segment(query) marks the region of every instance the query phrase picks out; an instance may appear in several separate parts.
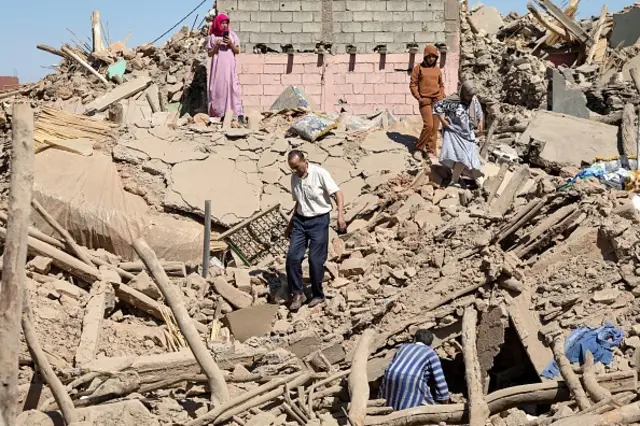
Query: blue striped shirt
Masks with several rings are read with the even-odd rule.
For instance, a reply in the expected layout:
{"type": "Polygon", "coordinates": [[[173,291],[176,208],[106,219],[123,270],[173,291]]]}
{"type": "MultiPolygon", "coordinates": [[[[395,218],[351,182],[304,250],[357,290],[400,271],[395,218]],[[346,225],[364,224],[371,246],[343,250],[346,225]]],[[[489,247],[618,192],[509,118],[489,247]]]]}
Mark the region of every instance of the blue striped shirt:
{"type": "Polygon", "coordinates": [[[395,355],[392,361],[386,369],[379,393],[379,397],[385,399],[388,405],[397,410],[401,410],[428,404],[434,404],[430,389],[430,381],[434,384],[436,401],[445,401],[449,399],[449,392],[439,358],[433,349],[422,343],[402,345],[395,355]]]}

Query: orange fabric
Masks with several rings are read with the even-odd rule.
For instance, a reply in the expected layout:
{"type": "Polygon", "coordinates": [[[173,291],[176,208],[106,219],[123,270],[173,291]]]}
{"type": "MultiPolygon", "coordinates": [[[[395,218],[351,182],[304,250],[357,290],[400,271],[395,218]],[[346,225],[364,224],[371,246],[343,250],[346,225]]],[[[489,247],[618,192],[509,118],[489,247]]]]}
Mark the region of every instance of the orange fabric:
{"type": "Polygon", "coordinates": [[[439,56],[439,50],[433,45],[427,45],[424,50],[424,55],[425,57],[430,55],[439,56]]]}
{"type": "Polygon", "coordinates": [[[420,64],[415,66],[412,72],[410,82],[410,90],[415,99],[423,103],[434,103],[444,98],[444,83],[441,70],[437,66],[427,67],[420,64]]]}
{"type": "Polygon", "coordinates": [[[423,120],[423,126],[416,149],[425,150],[429,153],[435,155],[437,154],[437,135],[440,123],[438,118],[433,115],[432,105],[422,105],[419,110],[423,120]]]}

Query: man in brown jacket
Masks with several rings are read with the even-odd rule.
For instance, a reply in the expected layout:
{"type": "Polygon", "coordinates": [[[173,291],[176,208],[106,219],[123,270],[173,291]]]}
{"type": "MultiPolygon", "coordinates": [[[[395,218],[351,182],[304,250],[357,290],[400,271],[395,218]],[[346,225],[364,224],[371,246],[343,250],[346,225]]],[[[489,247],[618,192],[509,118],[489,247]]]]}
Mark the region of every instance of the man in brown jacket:
{"type": "Polygon", "coordinates": [[[432,45],[427,45],[424,51],[424,57],[423,62],[415,66],[412,72],[410,82],[410,89],[413,96],[418,100],[420,112],[424,124],[416,149],[425,152],[431,159],[436,156],[437,146],[437,134],[439,125],[439,121],[434,118],[432,105],[444,98],[444,85],[442,73],[437,64],[439,53],[436,47],[432,45]]]}

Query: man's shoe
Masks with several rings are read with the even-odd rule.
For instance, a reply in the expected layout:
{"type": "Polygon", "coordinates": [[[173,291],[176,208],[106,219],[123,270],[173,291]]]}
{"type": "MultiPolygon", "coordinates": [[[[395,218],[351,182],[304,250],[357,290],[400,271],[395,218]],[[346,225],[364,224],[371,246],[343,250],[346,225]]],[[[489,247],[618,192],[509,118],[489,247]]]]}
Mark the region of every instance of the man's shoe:
{"type": "Polygon", "coordinates": [[[316,297],[317,298],[313,298],[309,304],[308,303],[309,308],[312,308],[319,305],[324,303],[325,301],[325,299],[324,298],[316,297]]]}
{"type": "Polygon", "coordinates": [[[300,295],[294,295],[293,300],[293,301],[290,306],[290,310],[292,311],[296,311],[300,309],[302,305],[306,302],[307,298],[304,294],[298,294],[300,295]]]}

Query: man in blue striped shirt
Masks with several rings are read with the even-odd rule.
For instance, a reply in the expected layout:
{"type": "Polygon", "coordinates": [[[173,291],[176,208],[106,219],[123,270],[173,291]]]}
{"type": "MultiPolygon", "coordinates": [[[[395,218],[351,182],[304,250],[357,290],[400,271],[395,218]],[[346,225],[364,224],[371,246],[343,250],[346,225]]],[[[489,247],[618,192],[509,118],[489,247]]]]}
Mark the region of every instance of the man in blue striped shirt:
{"type": "Polygon", "coordinates": [[[449,402],[449,393],[439,357],[430,346],[433,341],[433,335],[428,329],[421,329],[416,332],[415,343],[402,345],[386,369],[380,389],[379,396],[387,401],[387,405],[392,407],[396,410],[401,410],[421,406],[421,405],[438,403],[445,404],[449,402]],[[432,384],[435,390],[435,398],[432,397],[430,388],[432,384]]]}

